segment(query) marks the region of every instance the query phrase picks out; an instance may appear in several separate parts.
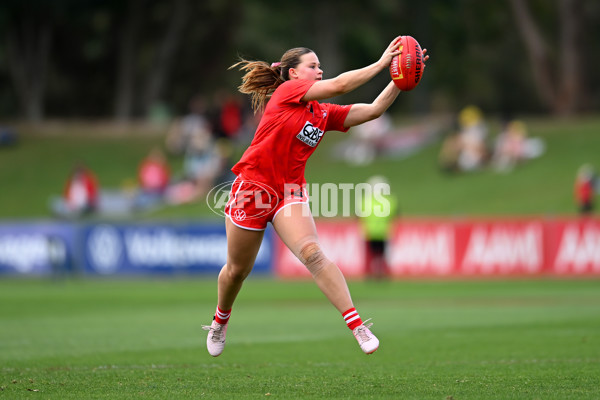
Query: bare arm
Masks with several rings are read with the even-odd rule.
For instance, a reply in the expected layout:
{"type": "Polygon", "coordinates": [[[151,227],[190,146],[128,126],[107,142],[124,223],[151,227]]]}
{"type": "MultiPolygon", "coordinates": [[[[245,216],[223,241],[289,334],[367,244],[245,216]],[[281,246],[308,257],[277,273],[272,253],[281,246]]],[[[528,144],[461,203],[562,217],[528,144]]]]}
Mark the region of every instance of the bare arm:
{"type": "Polygon", "coordinates": [[[361,124],[379,117],[388,109],[395,100],[401,91],[396,87],[392,80],[375,100],[370,104],[359,103],[352,106],[344,121],[344,127],[347,128],[361,124]]]}
{"type": "MultiPolygon", "coordinates": [[[[388,109],[395,100],[400,92],[392,80],[375,100],[370,104],[361,103],[352,105],[352,106],[344,122],[344,127],[347,128],[361,124],[379,117],[388,109]]],[[[425,62],[429,59],[426,48],[424,49],[423,68],[425,68],[425,62]]]]}
{"type": "Polygon", "coordinates": [[[326,99],[347,93],[355,89],[369,81],[381,71],[389,66],[393,57],[401,53],[398,49],[400,43],[398,36],[388,45],[381,58],[376,62],[368,66],[363,68],[345,72],[332,79],[317,81],[307,92],[301,101],[320,100],[326,99]]]}

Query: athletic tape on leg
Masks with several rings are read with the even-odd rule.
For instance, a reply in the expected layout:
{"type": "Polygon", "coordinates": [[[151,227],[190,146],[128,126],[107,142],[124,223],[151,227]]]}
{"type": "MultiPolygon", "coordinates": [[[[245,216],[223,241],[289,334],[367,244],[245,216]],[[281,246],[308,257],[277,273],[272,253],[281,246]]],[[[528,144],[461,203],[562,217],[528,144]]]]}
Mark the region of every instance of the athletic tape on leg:
{"type": "Polygon", "coordinates": [[[311,273],[314,276],[318,275],[331,261],[325,256],[321,249],[319,244],[315,242],[310,242],[302,247],[299,256],[300,261],[302,262],[311,273]]]}

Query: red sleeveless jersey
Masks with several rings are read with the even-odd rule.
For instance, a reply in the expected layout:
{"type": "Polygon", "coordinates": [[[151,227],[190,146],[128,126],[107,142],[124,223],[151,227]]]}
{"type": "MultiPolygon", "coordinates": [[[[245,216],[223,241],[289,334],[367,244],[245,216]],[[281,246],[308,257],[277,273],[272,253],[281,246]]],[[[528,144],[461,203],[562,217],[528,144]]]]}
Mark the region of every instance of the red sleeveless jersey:
{"type": "Polygon", "coordinates": [[[343,106],[315,101],[304,102],[300,100],[316,81],[302,80],[291,80],[283,83],[274,92],[266,107],[252,142],[232,171],[246,180],[253,180],[269,185],[282,196],[285,184],[306,185],[304,174],[306,163],[322,139],[324,132],[332,130],[345,132],[349,129],[342,126],[352,105],[343,106]]]}

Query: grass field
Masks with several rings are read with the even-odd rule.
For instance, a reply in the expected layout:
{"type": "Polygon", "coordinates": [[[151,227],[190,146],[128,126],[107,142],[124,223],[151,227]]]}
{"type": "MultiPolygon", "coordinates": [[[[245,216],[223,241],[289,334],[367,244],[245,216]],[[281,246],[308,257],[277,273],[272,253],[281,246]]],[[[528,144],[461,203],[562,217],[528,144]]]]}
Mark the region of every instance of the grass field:
{"type": "MultiPolygon", "coordinates": [[[[338,133],[329,134],[309,161],[306,172],[307,181],[311,183],[362,183],[375,173],[389,176],[392,190],[398,197],[401,214],[407,216],[534,215],[576,215],[576,208],[573,199],[573,184],[577,169],[584,163],[591,163],[600,169],[600,117],[589,117],[575,120],[551,119],[527,119],[530,135],[542,138],[547,144],[546,153],[540,158],[519,167],[511,173],[501,174],[488,170],[455,176],[444,175],[437,169],[437,158],[441,142],[435,142],[406,159],[380,159],[367,166],[353,166],[332,157],[333,147],[348,136],[338,133]]],[[[19,146],[0,149],[0,219],[21,218],[46,218],[51,216],[48,207],[48,197],[61,193],[64,182],[72,166],[81,159],[96,172],[103,187],[114,188],[134,185],[138,163],[155,146],[162,146],[164,135],[123,134],[117,135],[84,125],[72,127],[67,125],[62,129],[58,127],[29,131],[25,128],[19,146]]],[[[162,219],[181,218],[189,219],[213,217],[205,203],[198,202],[193,204],[165,208],[152,214],[133,217],[162,219]]],[[[176,172],[181,170],[181,159],[171,159],[172,169],[176,172]]],[[[497,129],[492,128],[491,137],[497,133],[497,129]]]]}
{"type": "Polygon", "coordinates": [[[237,301],[228,332],[228,344],[223,355],[215,359],[207,355],[201,323],[208,323],[215,306],[215,279],[173,280],[90,280],[76,281],[0,280],[0,398],[86,399],[179,398],[242,399],[273,398],[286,399],[561,399],[600,399],[600,280],[350,282],[354,300],[363,318],[373,317],[374,331],[381,338],[381,347],[374,355],[364,356],[338,313],[331,307],[312,282],[281,282],[251,276],[237,301]]]}

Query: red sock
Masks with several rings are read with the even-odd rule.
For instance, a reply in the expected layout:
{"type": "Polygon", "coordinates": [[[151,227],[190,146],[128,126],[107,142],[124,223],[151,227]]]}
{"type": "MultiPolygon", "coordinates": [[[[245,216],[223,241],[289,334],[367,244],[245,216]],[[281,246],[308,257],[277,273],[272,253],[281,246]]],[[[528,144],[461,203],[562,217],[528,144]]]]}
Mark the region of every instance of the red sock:
{"type": "Polygon", "coordinates": [[[230,317],[231,311],[231,309],[226,311],[221,310],[217,305],[217,309],[215,315],[215,321],[220,324],[227,324],[230,317]]]}
{"type": "Polygon", "coordinates": [[[363,322],[359,315],[354,307],[353,307],[342,313],[342,315],[349,329],[353,330],[357,327],[361,325],[363,322]]]}

